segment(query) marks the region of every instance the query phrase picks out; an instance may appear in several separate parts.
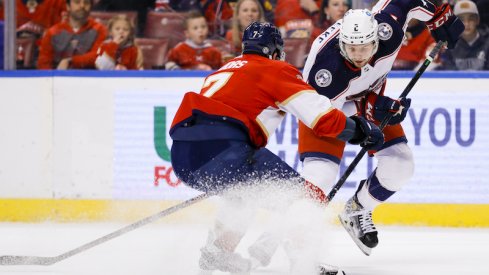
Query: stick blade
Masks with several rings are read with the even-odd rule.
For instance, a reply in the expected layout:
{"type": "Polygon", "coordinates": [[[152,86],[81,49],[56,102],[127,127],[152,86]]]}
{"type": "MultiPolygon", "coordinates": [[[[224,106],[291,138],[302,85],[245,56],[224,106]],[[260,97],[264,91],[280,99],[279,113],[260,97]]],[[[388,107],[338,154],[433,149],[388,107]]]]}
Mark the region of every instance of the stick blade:
{"type": "Polygon", "coordinates": [[[5,256],[0,256],[0,265],[51,265],[57,261],[54,257],[49,257],[27,256],[16,256],[9,255],[5,256]]]}

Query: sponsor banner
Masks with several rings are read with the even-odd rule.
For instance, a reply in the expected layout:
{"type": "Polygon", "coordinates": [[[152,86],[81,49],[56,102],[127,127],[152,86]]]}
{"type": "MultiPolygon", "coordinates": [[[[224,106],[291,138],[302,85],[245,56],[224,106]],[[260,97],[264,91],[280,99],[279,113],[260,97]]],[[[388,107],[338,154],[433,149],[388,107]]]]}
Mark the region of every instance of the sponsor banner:
{"type": "MultiPolygon", "coordinates": [[[[489,94],[486,90],[488,80],[457,79],[450,81],[446,79],[426,79],[419,82],[410,96],[413,100],[412,106],[403,125],[415,158],[415,175],[402,191],[395,194],[389,201],[394,202],[421,203],[489,203],[489,170],[486,163],[489,153],[485,145],[489,143],[489,94]]],[[[183,89],[177,86],[173,87],[171,78],[166,80],[166,91],[127,91],[114,93],[115,111],[114,136],[114,198],[133,199],[182,199],[199,194],[195,190],[185,187],[172,172],[170,152],[171,140],[168,135],[168,129],[184,92],[190,90],[198,90],[200,83],[193,82],[183,89]]],[[[297,120],[288,114],[270,140],[269,149],[278,155],[294,168],[300,171],[301,165],[297,151],[297,120]]],[[[375,157],[365,157],[358,165],[335,198],[340,201],[346,199],[354,193],[358,181],[367,177],[376,167],[375,157]]],[[[387,94],[396,97],[403,90],[409,79],[390,79],[387,94]]],[[[341,175],[359,151],[359,146],[348,145],[345,150],[344,157],[340,167],[341,175]]]]}
{"type": "Polygon", "coordinates": [[[183,199],[200,193],[183,185],[181,181],[177,179],[172,170],[170,152],[171,140],[168,133],[173,117],[185,92],[169,92],[151,91],[129,92],[115,92],[114,155],[114,176],[113,193],[115,199],[183,199]]]}

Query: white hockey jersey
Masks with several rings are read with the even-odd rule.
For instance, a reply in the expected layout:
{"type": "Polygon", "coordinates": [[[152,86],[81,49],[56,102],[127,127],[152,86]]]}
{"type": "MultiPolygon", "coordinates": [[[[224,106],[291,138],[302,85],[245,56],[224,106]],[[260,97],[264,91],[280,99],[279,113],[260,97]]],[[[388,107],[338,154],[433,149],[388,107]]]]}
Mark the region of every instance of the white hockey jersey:
{"type": "Polygon", "coordinates": [[[431,2],[423,0],[380,0],[372,10],[374,17],[378,22],[379,26],[378,30],[379,46],[377,51],[367,65],[361,68],[357,68],[343,58],[340,52],[338,35],[341,27],[342,19],[337,22],[315,39],[305,65],[303,72],[304,79],[321,94],[330,98],[334,107],[341,109],[348,115],[352,115],[357,112],[355,106],[351,101],[361,97],[371,91],[378,93],[382,90],[387,76],[400,49],[408,22],[413,18],[423,21],[429,21],[433,16],[436,8],[431,2]]]}

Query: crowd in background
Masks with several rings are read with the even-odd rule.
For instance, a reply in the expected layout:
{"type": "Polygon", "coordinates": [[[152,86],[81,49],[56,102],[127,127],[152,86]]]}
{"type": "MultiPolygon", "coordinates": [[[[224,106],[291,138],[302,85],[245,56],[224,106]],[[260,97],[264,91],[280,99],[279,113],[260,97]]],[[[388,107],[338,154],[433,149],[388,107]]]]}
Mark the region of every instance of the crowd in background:
{"type": "MultiPolygon", "coordinates": [[[[285,42],[286,60],[300,69],[304,66],[308,51],[314,39],[343,16],[349,8],[371,8],[377,1],[365,0],[176,0],[15,0],[17,12],[17,69],[79,69],[124,70],[158,69],[215,70],[228,60],[241,53],[241,39],[244,28],[254,21],[265,21],[274,23],[282,32],[285,42]]],[[[465,31],[454,49],[443,51],[433,63],[430,69],[441,70],[489,70],[489,0],[459,0],[447,2],[453,6],[454,12],[465,24],[465,31]]],[[[393,70],[414,70],[425,59],[426,53],[436,44],[424,23],[413,19],[408,25],[403,45],[393,66],[393,70]]],[[[3,25],[4,15],[3,0],[0,0],[0,31],[3,25]]]]}

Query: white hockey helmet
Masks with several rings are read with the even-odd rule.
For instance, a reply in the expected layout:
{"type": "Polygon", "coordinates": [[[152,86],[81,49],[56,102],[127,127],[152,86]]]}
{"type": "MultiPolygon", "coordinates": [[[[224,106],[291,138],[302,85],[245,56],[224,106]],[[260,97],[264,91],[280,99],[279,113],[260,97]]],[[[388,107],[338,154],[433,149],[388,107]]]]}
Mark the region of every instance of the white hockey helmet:
{"type": "Polygon", "coordinates": [[[346,52],[345,45],[360,45],[374,43],[374,48],[372,53],[372,57],[377,51],[379,42],[378,35],[378,23],[370,11],[366,9],[351,9],[346,12],[343,18],[339,35],[339,42],[341,53],[347,60],[351,61],[346,52]]]}

